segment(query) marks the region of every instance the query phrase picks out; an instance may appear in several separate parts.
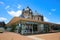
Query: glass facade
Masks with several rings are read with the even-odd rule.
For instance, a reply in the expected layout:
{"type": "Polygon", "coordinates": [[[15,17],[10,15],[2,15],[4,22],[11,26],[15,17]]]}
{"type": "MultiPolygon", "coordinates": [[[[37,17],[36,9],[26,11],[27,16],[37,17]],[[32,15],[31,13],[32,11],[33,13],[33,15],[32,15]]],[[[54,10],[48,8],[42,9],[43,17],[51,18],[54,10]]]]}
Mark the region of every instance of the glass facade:
{"type": "Polygon", "coordinates": [[[47,33],[50,31],[49,25],[48,24],[44,24],[44,32],[47,33]]]}
{"type": "Polygon", "coordinates": [[[40,33],[44,32],[44,24],[38,24],[38,28],[39,32],[40,33]]]}
{"type": "Polygon", "coordinates": [[[16,32],[23,34],[34,34],[39,33],[44,31],[44,25],[39,23],[33,22],[24,21],[20,21],[19,25],[18,23],[16,27],[16,28],[18,31],[16,32]]]}
{"type": "MultiPolygon", "coordinates": [[[[47,32],[51,31],[52,28],[48,25],[50,24],[43,24],[35,22],[22,21],[21,20],[19,24],[17,24],[16,28],[17,30],[16,31],[21,34],[31,34],[44,33],[49,33],[47,32]]],[[[53,29],[54,29],[54,28],[53,27],[53,29]]],[[[59,28],[59,30],[60,30],[60,29],[59,28]]]]}
{"type": "Polygon", "coordinates": [[[51,28],[54,32],[60,32],[60,26],[54,25],[52,25],[51,28]]]}

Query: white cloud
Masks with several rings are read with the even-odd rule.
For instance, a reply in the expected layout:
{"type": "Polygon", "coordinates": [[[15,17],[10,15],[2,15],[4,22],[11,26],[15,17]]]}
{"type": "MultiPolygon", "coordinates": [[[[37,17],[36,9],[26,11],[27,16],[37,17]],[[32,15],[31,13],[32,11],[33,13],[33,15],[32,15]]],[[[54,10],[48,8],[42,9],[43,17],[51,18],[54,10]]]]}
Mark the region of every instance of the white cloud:
{"type": "Polygon", "coordinates": [[[17,8],[20,9],[21,7],[21,5],[19,3],[17,8]]]}
{"type": "Polygon", "coordinates": [[[49,12],[49,15],[51,15],[51,12],[49,12]]]}
{"type": "Polygon", "coordinates": [[[44,21],[48,21],[50,20],[46,17],[44,17],[44,21]]]}
{"type": "Polygon", "coordinates": [[[5,3],[0,1],[0,4],[4,4],[5,3]]]}
{"type": "MultiPolygon", "coordinates": [[[[12,7],[10,6],[9,5],[4,8],[8,10],[9,11],[7,11],[9,15],[13,16],[17,16],[17,17],[21,15],[22,13],[22,11],[20,10],[14,11],[10,9],[12,7]]],[[[21,7],[21,5],[19,3],[17,7],[19,10],[21,7]]],[[[14,8],[12,8],[12,9],[13,9],[14,8]]]]}
{"type": "Polygon", "coordinates": [[[4,8],[7,9],[11,7],[9,5],[4,8]]]}
{"type": "Polygon", "coordinates": [[[57,10],[53,8],[53,9],[50,10],[53,11],[53,12],[57,10]]]}
{"type": "Polygon", "coordinates": [[[22,13],[22,11],[20,10],[16,11],[8,11],[8,15],[9,14],[12,16],[16,16],[17,17],[21,15],[22,13]]]}
{"type": "Polygon", "coordinates": [[[54,8],[52,8],[49,13],[49,15],[52,15],[52,12],[55,12],[57,10],[54,8]]]}
{"type": "Polygon", "coordinates": [[[57,22],[57,24],[60,24],[60,22],[57,22]]]}
{"type": "Polygon", "coordinates": [[[8,18],[0,17],[0,21],[6,21],[7,19],[8,18]]]}

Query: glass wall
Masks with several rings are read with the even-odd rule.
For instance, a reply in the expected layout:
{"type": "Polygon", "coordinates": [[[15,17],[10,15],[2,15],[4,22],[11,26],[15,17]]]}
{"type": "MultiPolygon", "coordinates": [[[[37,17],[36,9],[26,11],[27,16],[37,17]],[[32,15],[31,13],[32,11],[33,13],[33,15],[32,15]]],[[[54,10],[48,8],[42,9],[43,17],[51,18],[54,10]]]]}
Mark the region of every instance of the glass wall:
{"type": "Polygon", "coordinates": [[[51,28],[54,32],[60,32],[60,26],[56,25],[52,25],[51,28]]]}
{"type": "Polygon", "coordinates": [[[57,31],[55,30],[60,31],[60,27],[58,26],[56,26],[50,27],[49,24],[43,24],[35,22],[22,21],[21,20],[19,24],[17,24],[16,29],[17,32],[23,34],[29,34],[42,33],[47,33],[51,31],[51,29],[57,31]]]}
{"type": "Polygon", "coordinates": [[[47,33],[50,31],[50,28],[48,24],[44,24],[44,32],[47,33]]]}
{"type": "Polygon", "coordinates": [[[21,20],[19,24],[17,24],[16,29],[17,32],[21,34],[29,34],[42,33],[47,33],[51,31],[51,29],[57,31],[55,30],[60,31],[60,26],[51,26],[50,28],[49,24],[43,24],[35,22],[22,21],[21,20]]]}
{"type": "Polygon", "coordinates": [[[27,22],[23,21],[22,23],[22,21],[20,22],[21,26],[20,29],[21,27],[21,32],[19,33],[24,34],[31,34],[39,32],[38,31],[38,24],[34,22],[27,22]]]}
{"type": "Polygon", "coordinates": [[[44,32],[44,24],[38,24],[38,33],[40,33],[44,32]]]}

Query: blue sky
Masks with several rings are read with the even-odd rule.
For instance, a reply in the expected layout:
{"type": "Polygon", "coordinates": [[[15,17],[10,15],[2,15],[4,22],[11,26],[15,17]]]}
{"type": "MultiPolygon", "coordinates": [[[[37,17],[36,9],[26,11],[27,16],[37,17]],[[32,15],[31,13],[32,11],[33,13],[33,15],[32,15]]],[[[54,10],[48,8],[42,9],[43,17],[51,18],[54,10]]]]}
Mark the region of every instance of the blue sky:
{"type": "Polygon", "coordinates": [[[43,15],[44,17],[44,21],[55,23],[60,23],[60,0],[0,0],[0,21],[5,21],[5,23],[7,23],[15,16],[19,16],[21,13],[23,8],[26,8],[24,7],[28,6],[32,9],[33,13],[36,9],[38,13],[43,15]]]}

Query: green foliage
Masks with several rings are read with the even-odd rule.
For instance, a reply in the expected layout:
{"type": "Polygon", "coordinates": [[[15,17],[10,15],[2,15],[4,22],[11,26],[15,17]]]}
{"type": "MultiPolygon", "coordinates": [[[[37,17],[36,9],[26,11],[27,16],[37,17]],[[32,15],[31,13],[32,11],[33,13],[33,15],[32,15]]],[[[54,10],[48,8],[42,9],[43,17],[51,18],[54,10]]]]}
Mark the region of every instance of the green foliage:
{"type": "Polygon", "coordinates": [[[16,27],[16,24],[10,26],[13,28],[11,30],[11,32],[15,32],[14,31],[16,27]]]}
{"type": "Polygon", "coordinates": [[[4,27],[2,28],[6,29],[6,25],[4,21],[0,22],[0,27],[4,27]]]}
{"type": "Polygon", "coordinates": [[[0,22],[0,26],[3,27],[5,27],[5,22],[3,21],[4,22],[0,22]]]}

